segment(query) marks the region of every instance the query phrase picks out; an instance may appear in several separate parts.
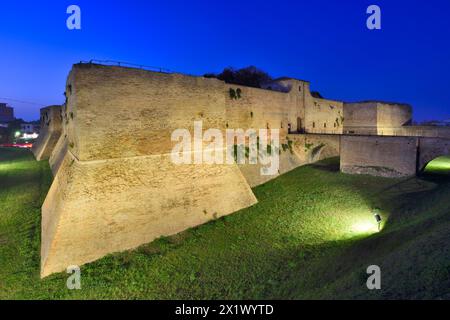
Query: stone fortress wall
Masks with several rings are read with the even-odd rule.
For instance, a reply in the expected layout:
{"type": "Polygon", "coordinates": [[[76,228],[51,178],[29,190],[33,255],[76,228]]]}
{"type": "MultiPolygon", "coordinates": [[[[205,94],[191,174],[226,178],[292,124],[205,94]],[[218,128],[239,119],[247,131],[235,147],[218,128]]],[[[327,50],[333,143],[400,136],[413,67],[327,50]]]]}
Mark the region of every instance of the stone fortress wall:
{"type": "Polygon", "coordinates": [[[257,200],[251,189],[299,166],[342,154],[344,159],[341,163],[343,171],[354,173],[377,173],[360,170],[366,165],[372,167],[385,166],[386,160],[394,159],[401,168],[398,172],[405,173],[411,171],[411,163],[402,163],[402,154],[409,156],[409,145],[396,148],[395,140],[377,148],[367,147],[373,144],[377,146],[379,137],[370,135],[379,133],[379,128],[397,130],[410,119],[410,110],[401,105],[388,107],[378,103],[356,106],[342,102],[312,97],[309,82],[290,78],[281,78],[271,84],[272,90],[252,88],[224,83],[216,79],[161,73],[122,67],[89,64],[74,65],[66,84],[66,103],[62,109],[60,134],[49,159],[54,176],[54,180],[42,209],[42,226],[41,273],[43,277],[55,272],[63,271],[69,265],[81,265],[98,259],[110,253],[131,249],[160,237],[174,234],[255,204],[257,200]],[[278,173],[272,176],[261,176],[261,165],[235,164],[210,164],[175,165],[170,159],[174,143],[170,138],[175,129],[186,129],[192,133],[195,120],[203,122],[203,131],[210,129],[280,129],[280,167],[278,173]],[[368,136],[353,136],[346,140],[345,131],[368,136]],[[368,126],[370,131],[357,131],[368,126]]]}
{"type": "Polygon", "coordinates": [[[307,107],[305,116],[306,126],[306,132],[314,134],[343,134],[344,114],[343,102],[316,98],[308,95],[306,103],[307,107]]]}
{"type": "MultiPolygon", "coordinates": [[[[43,206],[42,239],[42,277],[63,270],[70,264],[83,264],[97,259],[109,253],[133,248],[159,237],[173,234],[252,205],[257,201],[250,188],[275,177],[261,177],[260,166],[239,165],[174,165],[169,157],[173,147],[170,134],[176,129],[193,130],[194,121],[203,121],[203,129],[216,128],[223,131],[227,128],[244,129],[279,129],[285,149],[281,154],[280,174],[311,161],[321,153],[316,150],[313,158],[306,155],[313,150],[312,145],[296,137],[289,138],[289,132],[305,132],[305,107],[311,97],[308,82],[290,79],[286,82],[292,87],[288,93],[230,85],[215,79],[151,72],[137,69],[86,64],[74,65],[67,81],[66,90],[67,102],[63,108],[60,137],[49,160],[54,176],[54,181],[43,206]],[[232,98],[231,90],[240,93],[232,98]],[[307,150],[305,144],[312,148],[307,150]]],[[[325,146],[317,141],[321,149],[325,146]]]]}
{"type": "Polygon", "coordinates": [[[412,110],[411,106],[404,104],[388,103],[373,101],[368,102],[350,103],[345,103],[344,110],[344,118],[346,119],[344,129],[344,134],[373,135],[396,135],[396,129],[412,124],[412,110]]]}
{"type": "Polygon", "coordinates": [[[341,171],[350,174],[364,174],[387,177],[397,177],[410,176],[416,174],[417,139],[414,137],[398,137],[364,136],[343,136],[341,139],[341,171]]]}
{"type": "Polygon", "coordinates": [[[63,270],[70,264],[80,265],[98,259],[109,253],[131,249],[160,237],[174,234],[255,204],[257,200],[237,165],[175,165],[169,156],[173,146],[171,139],[172,131],[179,128],[192,129],[194,120],[203,120],[204,129],[213,128],[225,129],[225,97],[222,83],[217,80],[147,72],[142,70],[91,65],[76,65],[69,76],[67,84],[67,102],[64,112],[64,132],[53,154],[51,163],[55,177],[42,209],[41,275],[45,276],[63,270]]]}
{"type": "Polygon", "coordinates": [[[318,154],[324,155],[333,149],[333,153],[329,156],[339,156],[339,138],[331,135],[343,132],[342,118],[343,114],[343,103],[329,100],[316,98],[311,95],[309,82],[290,78],[281,78],[268,86],[264,89],[254,88],[223,83],[226,103],[226,128],[241,128],[245,130],[250,128],[257,129],[278,129],[280,133],[280,142],[281,146],[279,175],[265,176],[260,174],[261,165],[238,165],[251,187],[257,186],[296,168],[319,160],[318,154]],[[240,91],[239,98],[230,98],[230,88],[234,92],[240,91]],[[306,133],[322,134],[321,139],[309,136],[309,142],[306,133]],[[326,152],[321,154],[322,149],[329,144],[334,145],[326,152]],[[315,123],[321,124],[322,128],[313,128],[315,123]]]}
{"type": "Polygon", "coordinates": [[[40,116],[40,125],[41,127],[40,134],[37,140],[33,145],[32,151],[34,155],[38,161],[44,160],[48,160],[50,157],[61,135],[62,129],[62,106],[50,106],[45,108],[41,109],[40,116]]]}

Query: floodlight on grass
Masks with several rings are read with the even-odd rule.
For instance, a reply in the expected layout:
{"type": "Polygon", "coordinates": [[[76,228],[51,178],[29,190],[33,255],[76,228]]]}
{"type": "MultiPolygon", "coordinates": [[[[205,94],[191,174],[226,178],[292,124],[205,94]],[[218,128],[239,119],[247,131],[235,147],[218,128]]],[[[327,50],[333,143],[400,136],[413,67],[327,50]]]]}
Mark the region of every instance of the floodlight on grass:
{"type": "Polygon", "coordinates": [[[379,209],[375,209],[373,212],[375,218],[378,225],[378,231],[381,231],[381,228],[382,218],[379,212],[379,209]]]}

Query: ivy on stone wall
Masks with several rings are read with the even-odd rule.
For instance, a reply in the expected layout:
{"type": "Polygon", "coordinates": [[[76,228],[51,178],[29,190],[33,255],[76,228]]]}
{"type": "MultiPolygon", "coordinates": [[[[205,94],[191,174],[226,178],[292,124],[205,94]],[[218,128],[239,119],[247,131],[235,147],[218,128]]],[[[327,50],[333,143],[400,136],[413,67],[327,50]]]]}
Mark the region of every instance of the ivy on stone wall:
{"type": "Polygon", "coordinates": [[[229,91],[230,98],[233,100],[236,100],[241,99],[242,94],[242,90],[239,88],[235,90],[236,89],[230,88],[229,91]]]}
{"type": "Polygon", "coordinates": [[[287,152],[289,150],[292,155],[293,153],[293,141],[291,140],[287,137],[286,139],[287,143],[281,145],[283,152],[287,152]]]}
{"type": "Polygon", "coordinates": [[[307,152],[315,145],[312,143],[305,142],[305,152],[307,152]]]}

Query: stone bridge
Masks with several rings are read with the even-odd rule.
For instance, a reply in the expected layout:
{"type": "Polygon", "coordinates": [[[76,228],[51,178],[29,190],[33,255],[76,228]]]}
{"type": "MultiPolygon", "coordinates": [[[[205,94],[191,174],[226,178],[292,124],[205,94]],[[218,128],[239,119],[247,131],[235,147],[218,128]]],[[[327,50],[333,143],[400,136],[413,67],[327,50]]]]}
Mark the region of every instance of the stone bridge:
{"type": "Polygon", "coordinates": [[[345,173],[354,174],[366,174],[387,177],[398,177],[414,175],[423,171],[429,162],[441,156],[450,155],[450,131],[448,128],[424,127],[411,127],[398,128],[395,135],[340,135],[339,152],[341,159],[341,171],[345,173]]]}

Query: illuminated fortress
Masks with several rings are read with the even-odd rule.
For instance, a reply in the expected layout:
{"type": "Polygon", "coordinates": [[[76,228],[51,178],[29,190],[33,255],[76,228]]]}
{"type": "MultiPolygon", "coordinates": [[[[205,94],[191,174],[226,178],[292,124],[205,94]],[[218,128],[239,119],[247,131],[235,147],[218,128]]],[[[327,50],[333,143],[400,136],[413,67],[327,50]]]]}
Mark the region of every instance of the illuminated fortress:
{"type": "Polygon", "coordinates": [[[346,173],[357,173],[396,177],[413,175],[433,159],[450,151],[450,130],[431,127],[411,127],[412,111],[409,105],[375,102],[347,103],[315,97],[311,94],[309,82],[290,78],[280,78],[260,89],[230,84],[214,79],[87,63],[74,65],[66,84],[66,104],[61,107],[52,106],[41,111],[42,136],[33,148],[37,160],[49,160],[55,178],[42,208],[42,224],[41,273],[42,277],[65,270],[69,265],[80,265],[94,261],[110,253],[132,249],[162,236],[172,235],[253,205],[258,202],[251,188],[298,167],[331,157],[341,157],[341,170],[346,173]],[[170,160],[173,144],[171,137],[174,130],[182,128],[193,131],[195,121],[202,121],[204,131],[212,128],[224,131],[229,128],[280,130],[279,170],[274,176],[260,175],[261,165],[239,164],[204,164],[176,165],[170,160]]]}

